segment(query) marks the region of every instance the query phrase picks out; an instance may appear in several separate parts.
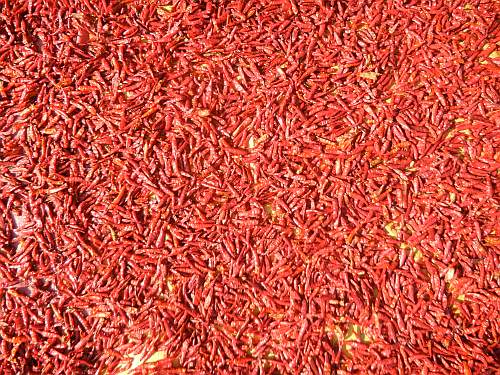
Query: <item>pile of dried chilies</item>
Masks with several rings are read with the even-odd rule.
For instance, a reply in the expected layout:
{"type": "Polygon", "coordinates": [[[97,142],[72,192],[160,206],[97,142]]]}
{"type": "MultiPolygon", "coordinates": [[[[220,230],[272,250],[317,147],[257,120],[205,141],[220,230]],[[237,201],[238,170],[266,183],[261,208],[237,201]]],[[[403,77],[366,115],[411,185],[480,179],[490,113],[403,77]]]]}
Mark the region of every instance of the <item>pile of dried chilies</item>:
{"type": "Polygon", "coordinates": [[[347,373],[490,374],[499,369],[500,141],[500,4],[494,0],[309,0],[190,0],[5,0],[0,3],[0,374],[140,373],[313,374],[347,373]]]}

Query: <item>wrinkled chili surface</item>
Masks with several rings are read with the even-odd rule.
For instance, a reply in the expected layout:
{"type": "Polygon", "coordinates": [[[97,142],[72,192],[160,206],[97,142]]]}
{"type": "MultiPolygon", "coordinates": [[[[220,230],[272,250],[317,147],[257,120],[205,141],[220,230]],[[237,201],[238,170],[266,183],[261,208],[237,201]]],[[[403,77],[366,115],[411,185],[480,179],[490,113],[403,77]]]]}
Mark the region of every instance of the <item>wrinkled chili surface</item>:
{"type": "Polygon", "coordinates": [[[499,338],[500,5],[495,0],[385,1],[269,0],[261,1],[7,0],[0,2],[0,370],[1,374],[99,373],[345,374],[349,373],[488,374],[498,370],[499,338]]]}

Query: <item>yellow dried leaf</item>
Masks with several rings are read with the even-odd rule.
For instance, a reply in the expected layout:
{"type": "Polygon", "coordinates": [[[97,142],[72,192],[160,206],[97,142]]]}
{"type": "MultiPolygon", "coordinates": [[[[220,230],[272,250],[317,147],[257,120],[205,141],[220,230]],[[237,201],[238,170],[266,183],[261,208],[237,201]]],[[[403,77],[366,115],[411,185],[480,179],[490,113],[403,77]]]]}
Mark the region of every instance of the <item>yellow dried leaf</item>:
{"type": "Polygon", "coordinates": [[[389,222],[391,223],[386,224],[384,228],[390,237],[396,239],[399,233],[399,229],[397,227],[397,223],[393,222],[389,222]]]}
{"type": "Polygon", "coordinates": [[[498,50],[493,51],[492,53],[490,53],[488,57],[492,59],[496,58],[500,58],[500,51],[498,50]]]}
{"type": "Polygon", "coordinates": [[[174,6],[172,5],[162,5],[164,6],[159,6],[157,9],[158,13],[162,14],[163,13],[167,12],[168,13],[172,12],[174,10],[174,6]]]}
{"type": "Polygon", "coordinates": [[[449,268],[444,276],[445,280],[448,282],[452,280],[454,276],[455,272],[455,270],[454,268],[450,268],[450,270],[449,268]]]}
{"type": "Polygon", "coordinates": [[[111,235],[113,241],[116,241],[117,240],[117,236],[115,231],[114,231],[112,227],[109,227],[111,235]]]}
{"type": "Polygon", "coordinates": [[[414,260],[414,261],[418,263],[419,262],[423,259],[423,255],[421,251],[416,249],[415,247],[411,247],[411,246],[405,243],[401,243],[400,246],[401,249],[410,249],[410,253],[414,260]]]}
{"type": "Polygon", "coordinates": [[[162,351],[157,351],[159,352],[156,352],[150,357],[146,360],[146,363],[152,363],[160,361],[166,358],[167,357],[166,352],[162,351]]]}
{"type": "Polygon", "coordinates": [[[347,341],[359,341],[364,343],[367,344],[372,342],[372,338],[367,334],[365,329],[361,326],[356,324],[350,324],[347,331],[344,336],[344,340],[347,341]]]}
{"type": "Polygon", "coordinates": [[[419,262],[424,258],[423,253],[419,250],[415,250],[414,254],[413,255],[414,261],[418,263],[419,262]]]}
{"type": "Polygon", "coordinates": [[[345,335],[345,341],[356,341],[357,339],[357,331],[359,331],[359,326],[355,325],[350,325],[345,335]]]}
{"type": "Polygon", "coordinates": [[[337,65],[334,65],[331,67],[332,73],[337,73],[340,69],[341,68],[337,65]]]}
{"type": "Polygon", "coordinates": [[[54,135],[57,131],[57,129],[55,128],[45,128],[42,132],[43,134],[48,135],[54,135]]]}
{"type": "Polygon", "coordinates": [[[270,352],[266,354],[266,358],[269,359],[276,359],[276,357],[275,353],[271,352],[270,352]]]}
{"type": "Polygon", "coordinates": [[[253,136],[250,136],[248,142],[248,147],[250,148],[254,148],[255,146],[255,141],[253,136]]]}
{"type": "Polygon", "coordinates": [[[361,74],[360,72],[360,77],[373,80],[376,80],[377,78],[380,74],[375,72],[362,72],[361,74]]]}

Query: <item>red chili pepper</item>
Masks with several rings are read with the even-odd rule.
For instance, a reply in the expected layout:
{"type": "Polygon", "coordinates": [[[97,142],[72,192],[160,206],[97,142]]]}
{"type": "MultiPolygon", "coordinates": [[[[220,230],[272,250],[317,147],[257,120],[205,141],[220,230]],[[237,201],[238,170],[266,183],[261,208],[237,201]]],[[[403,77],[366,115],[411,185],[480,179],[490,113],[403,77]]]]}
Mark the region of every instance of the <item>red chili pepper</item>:
{"type": "Polygon", "coordinates": [[[42,2],[7,2],[0,12],[0,101],[0,278],[0,318],[5,324],[1,346],[3,372],[119,372],[131,364],[130,355],[167,355],[155,363],[143,363],[138,371],[167,372],[381,372],[483,372],[494,365],[494,347],[498,334],[493,324],[497,234],[498,177],[496,89],[494,85],[498,28],[492,3],[408,6],[392,1],[347,3],[252,2],[192,3],[181,0],[173,4],[61,2],[57,10],[42,2]]]}

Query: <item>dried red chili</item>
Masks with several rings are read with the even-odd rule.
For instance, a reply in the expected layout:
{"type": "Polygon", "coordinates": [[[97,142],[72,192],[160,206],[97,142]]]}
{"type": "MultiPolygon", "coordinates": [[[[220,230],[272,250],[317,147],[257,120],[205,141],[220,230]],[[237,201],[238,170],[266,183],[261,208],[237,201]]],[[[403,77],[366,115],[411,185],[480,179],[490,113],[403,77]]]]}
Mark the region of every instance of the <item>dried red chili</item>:
{"type": "Polygon", "coordinates": [[[391,372],[453,372],[476,373],[496,371],[498,352],[498,286],[499,202],[498,71],[498,7],[493,1],[410,3],[398,0],[383,2],[267,1],[112,1],[40,2],[12,0],[0,5],[0,316],[0,367],[2,372],[118,373],[133,364],[138,372],[304,373],[391,372]]]}

